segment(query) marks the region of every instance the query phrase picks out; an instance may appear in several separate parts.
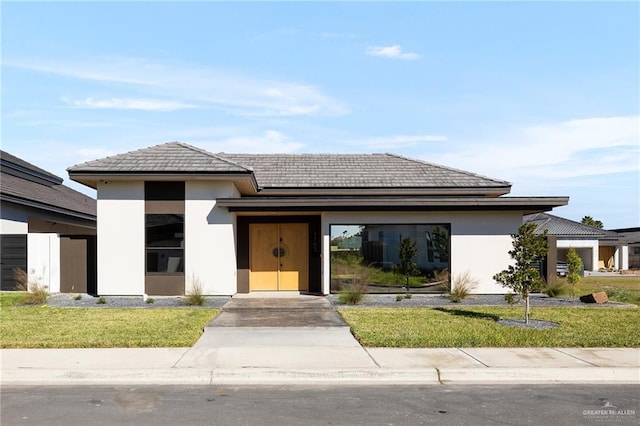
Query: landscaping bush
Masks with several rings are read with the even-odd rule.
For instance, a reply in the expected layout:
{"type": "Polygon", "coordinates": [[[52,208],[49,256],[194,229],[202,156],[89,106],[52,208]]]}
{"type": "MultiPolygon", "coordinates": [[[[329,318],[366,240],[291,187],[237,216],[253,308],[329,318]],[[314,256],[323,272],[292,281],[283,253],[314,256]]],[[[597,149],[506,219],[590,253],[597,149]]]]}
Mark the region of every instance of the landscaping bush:
{"type": "Polygon", "coordinates": [[[22,292],[17,304],[28,305],[41,305],[46,303],[46,300],[49,294],[47,286],[43,285],[38,278],[29,279],[27,272],[19,268],[13,268],[13,277],[16,282],[16,289],[22,292]]]}
{"type": "Polygon", "coordinates": [[[452,302],[458,303],[470,295],[472,291],[476,288],[478,284],[478,280],[472,277],[469,272],[465,272],[456,276],[455,277],[451,285],[449,292],[449,297],[452,302]]]}
{"type": "Polygon", "coordinates": [[[360,303],[363,297],[363,293],[362,288],[355,286],[351,286],[342,289],[338,295],[340,304],[350,304],[352,305],[360,303]]]}
{"type": "Polygon", "coordinates": [[[189,294],[186,295],[186,304],[193,306],[201,306],[204,304],[205,298],[203,294],[203,288],[202,283],[199,277],[193,274],[191,280],[191,288],[189,294]]]}
{"type": "Polygon", "coordinates": [[[572,293],[572,289],[566,284],[566,281],[561,281],[555,277],[550,278],[544,285],[542,289],[543,293],[550,297],[558,297],[570,294],[572,293]]]}

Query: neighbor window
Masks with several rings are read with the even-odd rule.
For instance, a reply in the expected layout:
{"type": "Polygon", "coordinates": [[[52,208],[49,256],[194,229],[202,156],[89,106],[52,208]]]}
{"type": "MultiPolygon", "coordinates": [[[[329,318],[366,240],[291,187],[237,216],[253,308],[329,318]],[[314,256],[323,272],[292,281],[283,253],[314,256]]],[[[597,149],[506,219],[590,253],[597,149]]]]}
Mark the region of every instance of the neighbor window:
{"type": "Polygon", "coordinates": [[[146,214],[146,271],[149,273],[184,273],[184,214],[146,214]]]}
{"type": "Polygon", "coordinates": [[[400,249],[403,240],[415,246],[416,254],[411,260],[410,285],[413,292],[444,292],[449,281],[450,261],[450,224],[377,224],[375,225],[331,225],[331,291],[338,291],[343,288],[355,285],[366,285],[369,292],[397,292],[399,287],[406,285],[406,275],[402,272],[400,249]]]}

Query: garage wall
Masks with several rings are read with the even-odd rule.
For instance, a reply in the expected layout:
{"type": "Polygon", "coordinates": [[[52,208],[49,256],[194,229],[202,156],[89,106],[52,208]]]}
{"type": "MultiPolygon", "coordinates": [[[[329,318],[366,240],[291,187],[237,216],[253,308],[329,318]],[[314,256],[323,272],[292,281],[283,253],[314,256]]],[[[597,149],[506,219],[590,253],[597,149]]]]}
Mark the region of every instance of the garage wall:
{"type": "Polygon", "coordinates": [[[598,240],[577,240],[557,239],[558,257],[558,261],[566,261],[566,255],[569,248],[573,247],[581,258],[582,259],[585,271],[598,271],[598,259],[599,253],[598,244],[598,240]]]}
{"type": "Polygon", "coordinates": [[[27,241],[27,265],[30,282],[36,282],[40,285],[47,286],[49,292],[54,293],[60,292],[60,240],[57,234],[44,233],[36,234],[28,234],[27,241]]]}
{"type": "Polygon", "coordinates": [[[433,223],[442,224],[449,223],[451,227],[451,277],[467,272],[480,283],[474,292],[480,294],[505,293],[505,288],[493,281],[493,275],[506,268],[511,262],[508,252],[512,247],[510,234],[515,232],[522,223],[523,212],[511,212],[386,212],[382,213],[368,212],[343,213],[339,212],[327,212],[322,215],[323,249],[323,293],[328,294],[330,290],[330,226],[345,224],[394,224],[405,223],[428,224],[433,223]]]}

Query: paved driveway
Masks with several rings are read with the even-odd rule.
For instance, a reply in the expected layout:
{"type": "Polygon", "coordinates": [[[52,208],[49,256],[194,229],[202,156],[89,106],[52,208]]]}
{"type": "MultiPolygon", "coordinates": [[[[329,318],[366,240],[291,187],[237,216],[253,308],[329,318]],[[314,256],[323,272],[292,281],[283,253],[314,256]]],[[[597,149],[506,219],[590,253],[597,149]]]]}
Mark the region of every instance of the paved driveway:
{"type": "Polygon", "coordinates": [[[259,298],[253,297],[235,297],[223,307],[223,312],[207,325],[202,336],[176,366],[231,368],[262,368],[314,370],[365,368],[375,368],[376,364],[351,334],[350,330],[326,298],[318,296],[259,298]]]}

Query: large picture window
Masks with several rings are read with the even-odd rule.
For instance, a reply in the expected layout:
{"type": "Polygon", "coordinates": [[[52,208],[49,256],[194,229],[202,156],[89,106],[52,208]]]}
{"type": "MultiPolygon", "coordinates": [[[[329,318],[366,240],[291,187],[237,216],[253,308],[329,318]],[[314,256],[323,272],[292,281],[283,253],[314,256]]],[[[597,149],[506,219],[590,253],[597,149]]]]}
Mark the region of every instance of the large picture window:
{"type": "Polygon", "coordinates": [[[146,271],[149,273],[184,273],[184,214],[146,214],[146,271]]]}
{"type": "Polygon", "coordinates": [[[401,246],[404,242],[416,247],[416,255],[411,260],[410,287],[413,292],[438,293],[446,291],[449,279],[450,261],[450,226],[446,224],[377,224],[375,225],[331,225],[331,291],[338,291],[345,287],[356,285],[366,286],[368,292],[396,292],[406,284],[406,275],[402,269],[401,246]]]}

